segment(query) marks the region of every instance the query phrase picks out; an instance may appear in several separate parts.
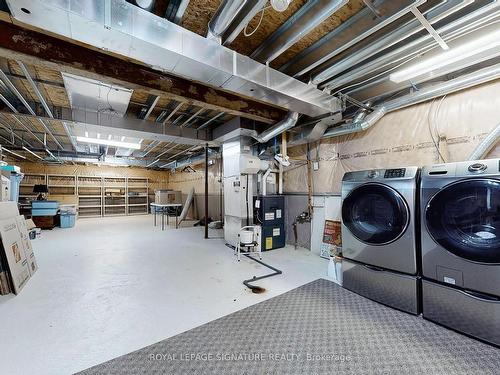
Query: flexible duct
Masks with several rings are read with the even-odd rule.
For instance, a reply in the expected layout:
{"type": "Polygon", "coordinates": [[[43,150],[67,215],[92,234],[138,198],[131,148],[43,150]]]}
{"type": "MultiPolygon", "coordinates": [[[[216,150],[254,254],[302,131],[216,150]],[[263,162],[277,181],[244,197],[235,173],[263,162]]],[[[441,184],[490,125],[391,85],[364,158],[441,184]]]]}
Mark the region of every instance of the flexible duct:
{"type": "MultiPolygon", "coordinates": [[[[376,107],[374,111],[368,115],[361,121],[355,122],[334,128],[325,132],[323,138],[334,137],[363,131],[371,127],[376,123],[387,113],[430,100],[445,95],[481,84],[500,78],[500,63],[492,66],[484,68],[457,78],[416,91],[410,94],[384,103],[383,105],[376,107]]],[[[484,150],[487,145],[485,141],[484,150]]]]}
{"type": "Polygon", "coordinates": [[[474,150],[470,155],[468,159],[469,161],[475,160],[479,160],[485,158],[490,150],[500,141],[500,124],[490,132],[487,136],[474,150]]]}
{"type": "Polygon", "coordinates": [[[364,131],[371,127],[376,123],[386,114],[387,110],[385,106],[380,106],[375,108],[372,112],[360,120],[338,127],[332,129],[324,133],[323,138],[331,137],[354,133],[364,131]]]}
{"type": "Polygon", "coordinates": [[[261,143],[265,143],[276,136],[294,127],[298,120],[299,116],[298,112],[291,111],[287,115],[284,120],[281,121],[270,128],[259,134],[252,137],[261,143]]]}

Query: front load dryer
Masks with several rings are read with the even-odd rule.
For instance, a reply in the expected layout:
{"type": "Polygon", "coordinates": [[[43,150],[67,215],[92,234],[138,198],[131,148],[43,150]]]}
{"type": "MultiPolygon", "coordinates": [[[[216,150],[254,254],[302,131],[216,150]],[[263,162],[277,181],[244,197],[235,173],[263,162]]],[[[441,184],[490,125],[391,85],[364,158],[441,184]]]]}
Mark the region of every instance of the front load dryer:
{"type": "Polygon", "coordinates": [[[422,261],[423,273],[423,317],[448,327],[496,345],[500,345],[500,159],[483,160],[434,165],[423,168],[421,188],[422,261]]]}
{"type": "Polygon", "coordinates": [[[415,314],[419,314],[419,266],[417,240],[418,216],[415,211],[418,207],[417,202],[419,167],[407,167],[406,168],[384,169],[350,172],[345,174],[342,183],[342,249],[344,258],[343,265],[343,286],[348,289],[366,297],[398,309],[415,314]]]}

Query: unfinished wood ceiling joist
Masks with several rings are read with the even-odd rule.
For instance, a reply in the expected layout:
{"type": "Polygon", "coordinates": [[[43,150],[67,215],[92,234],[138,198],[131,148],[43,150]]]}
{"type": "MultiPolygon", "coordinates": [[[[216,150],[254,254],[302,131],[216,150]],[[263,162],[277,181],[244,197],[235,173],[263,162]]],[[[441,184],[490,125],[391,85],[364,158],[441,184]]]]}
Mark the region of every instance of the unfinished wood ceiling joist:
{"type": "MultiPolygon", "coordinates": [[[[260,12],[248,23],[248,31],[251,33],[259,25],[257,30],[252,35],[247,37],[242,32],[238,36],[228,47],[244,55],[249,55],[295,13],[308,1],[305,0],[293,0],[286,11],[280,13],[269,7],[265,11],[262,21],[260,22],[261,13],[260,12]]],[[[270,67],[278,68],[291,58],[303,50],[308,47],[365,7],[363,0],[351,0],[345,5],[319,25],[312,31],[272,62],[270,67]]],[[[200,35],[205,36],[207,32],[208,23],[221,3],[221,0],[210,0],[206,1],[190,1],[181,23],[183,27],[200,35]]]]}
{"type": "Polygon", "coordinates": [[[31,65],[46,67],[56,70],[80,75],[95,79],[99,79],[126,86],[132,89],[143,89],[159,95],[164,95],[172,99],[202,107],[252,119],[267,123],[272,123],[280,120],[287,114],[284,110],[261,102],[239,96],[220,89],[214,88],[165,73],[161,73],[151,68],[78,45],[9,23],[1,22],[0,47],[2,56],[10,59],[19,60],[31,65]]]}

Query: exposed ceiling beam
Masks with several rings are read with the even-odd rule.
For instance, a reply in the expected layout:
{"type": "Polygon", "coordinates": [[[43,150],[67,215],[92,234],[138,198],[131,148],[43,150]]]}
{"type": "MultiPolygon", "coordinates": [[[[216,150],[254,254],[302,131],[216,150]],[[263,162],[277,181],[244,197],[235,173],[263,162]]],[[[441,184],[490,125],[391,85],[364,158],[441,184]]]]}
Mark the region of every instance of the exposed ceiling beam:
{"type": "Polygon", "coordinates": [[[258,47],[250,56],[252,58],[258,61],[268,63],[272,61],[289,48],[304,37],[323,21],[348,2],[348,0],[318,0],[307,2],[258,47]]]}
{"type": "MultiPolygon", "coordinates": [[[[0,78],[9,89],[21,102],[25,107],[32,115],[37,115],[26,100],[10,80],[4,73],[0,68],[0,78]]],[[[51,137],[60,149],[65,149],[54,135],[48,124],[42,119],[37,119],[51,137]]]]}
{"type": "Polygon", "coordinates": [[[211,123],[217,119],[225,115],[226,113],[224,112],[222,112],[220,113],[208,120],[197,128],[197,130],[202,130],[208,126],[211,123]]]}
{"type": "Polygon", "coordinates": [[[273,123],[283,118],[286,114],[285,110],[251,99],[242,97],[217,88],[211,87],[169,74],[160,72],[148,67],[107,54],[102,51],[97,51],[35,31],[26,29],[20,26],[5,22],[0,22],[0,43],[1,55],[7,58],[18,60],[31,65],[38,65],[65,72],[103,81],[108,81],[133,89],[154,90],[156,95],[163,95],[178,101],[189,102],[194,105],[214,110],[221,111],[267,123],[273,123]]]}
{"type": "MultiPolygon", "coordinates": [[[[35,93],[43,107],[46,112],[50,118],[55,118],[47,102],[36,84],[32,78],[26,66],[21,61],[17,61],[17,62],[28,82],[32,89],[35,93]]],[[[77,147],[75,142],[69,130],[67,125],[63,121],[63,127],[68,138],[74,150],[77,151],[77,147]]],[[[51,135],[56,139],[52,133],[51,131],[51,135]]],[[[63,148],[61,145],[61,149],[63,148]]],[[[55,142],[58,143],[60,142],[55,142]]]]}
{"type": "Polygon", "coordinates": [[[199,110],[195,112],[186,120],[180,125],[180,127],[184,127],[189,126],[189,123],[197,116],[206,109],[204,108],[200,108],[199,110]]]}
{"type": "Polygon", "coordinates": [[[149,95],[147,100],[145,104],[141,109],[138,115],[139,120],[140,119],[147,119],[155,107],[158,102],[160,98],[160,96],[156,95],[149,95]]]}
{"type": "Polygon", "coordinates": [[[18,64],[26,78],[30,86],[35,93],[43,107],[49,116],[49,117],[53,118],[54,117],[51,110],[48,105],[48,104],[35,83],[32,78],[28,70],[25,65],[21,61],[17,61],[18,64]]]}
{"type": "Polygon", "coordinates": [[[21,141],[21,144],[25,144],[29,146],[31,148],[33,148],[33,145],[29,142],[27,141],[23,138],[18,135],[15,130],[11,128],[6,125],[0,120],[0,128],[4,129],[4,130],[15,138],[16,138],[21,141]]]}
{"type": "Polygon", "coordinates": [[[381,13],[382,17],[374,17],[372,12],[367,6],[346,21],[289,60],[279,70],[295,77],[304,75],[359,42],[408,13],[412,6],[419,5],[426,0],[384,0],[377,3],[377,11],[381,13]]]}
{"type": "MultiPolygon", "coordinates": [[[[203,144],[206,142],[212,143],[208,136],[208,132],[200,132],[195,129],[186,127],[170,126],[166,127],[160,123],[137,119],[133,117],[119,117],[111,114],[86,111],[77,109],[59,108],[57,112],[58,117],[54,120],[59,120],[71,125],[76,129],[80,129],[88,131],[103,132],[122,136],[167,142],[172,141],[182,144],[193,145],[203,144]]],[[[50,118],[38,115],[36,116],[25,114],[7,112],[6,108],[0,108],[0,114],[9,115],[22,125],[21,119],[33,118],[39,120],[50,120],[50,118]]]]}

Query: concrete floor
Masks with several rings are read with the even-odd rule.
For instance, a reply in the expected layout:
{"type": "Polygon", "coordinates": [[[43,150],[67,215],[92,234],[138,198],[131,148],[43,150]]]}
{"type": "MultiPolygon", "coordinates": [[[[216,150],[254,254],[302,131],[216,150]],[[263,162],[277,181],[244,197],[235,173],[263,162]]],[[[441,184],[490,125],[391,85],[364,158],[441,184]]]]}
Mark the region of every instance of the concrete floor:
{"type": "Polygon", "coordinates": [[[42,238],[32,241],[40,269],[20,294],[0,297],[0,351],[2,374],[69,374],[138,349],[277,295],[326,275],[327,261],[303,249],[295,250],[291,247],[264,253],[264,261],[283,270],[283,275],[263,280],[259,284],[269,291],[259,295],[250,292],[240,283],[244,279],[269,272],[266,268],[245,258],[239,264],[222,239],[204,240],[202,227],[161,230],[153,227],[151,216],[80,219],[74,229],[43,231],[42,238]]]}

